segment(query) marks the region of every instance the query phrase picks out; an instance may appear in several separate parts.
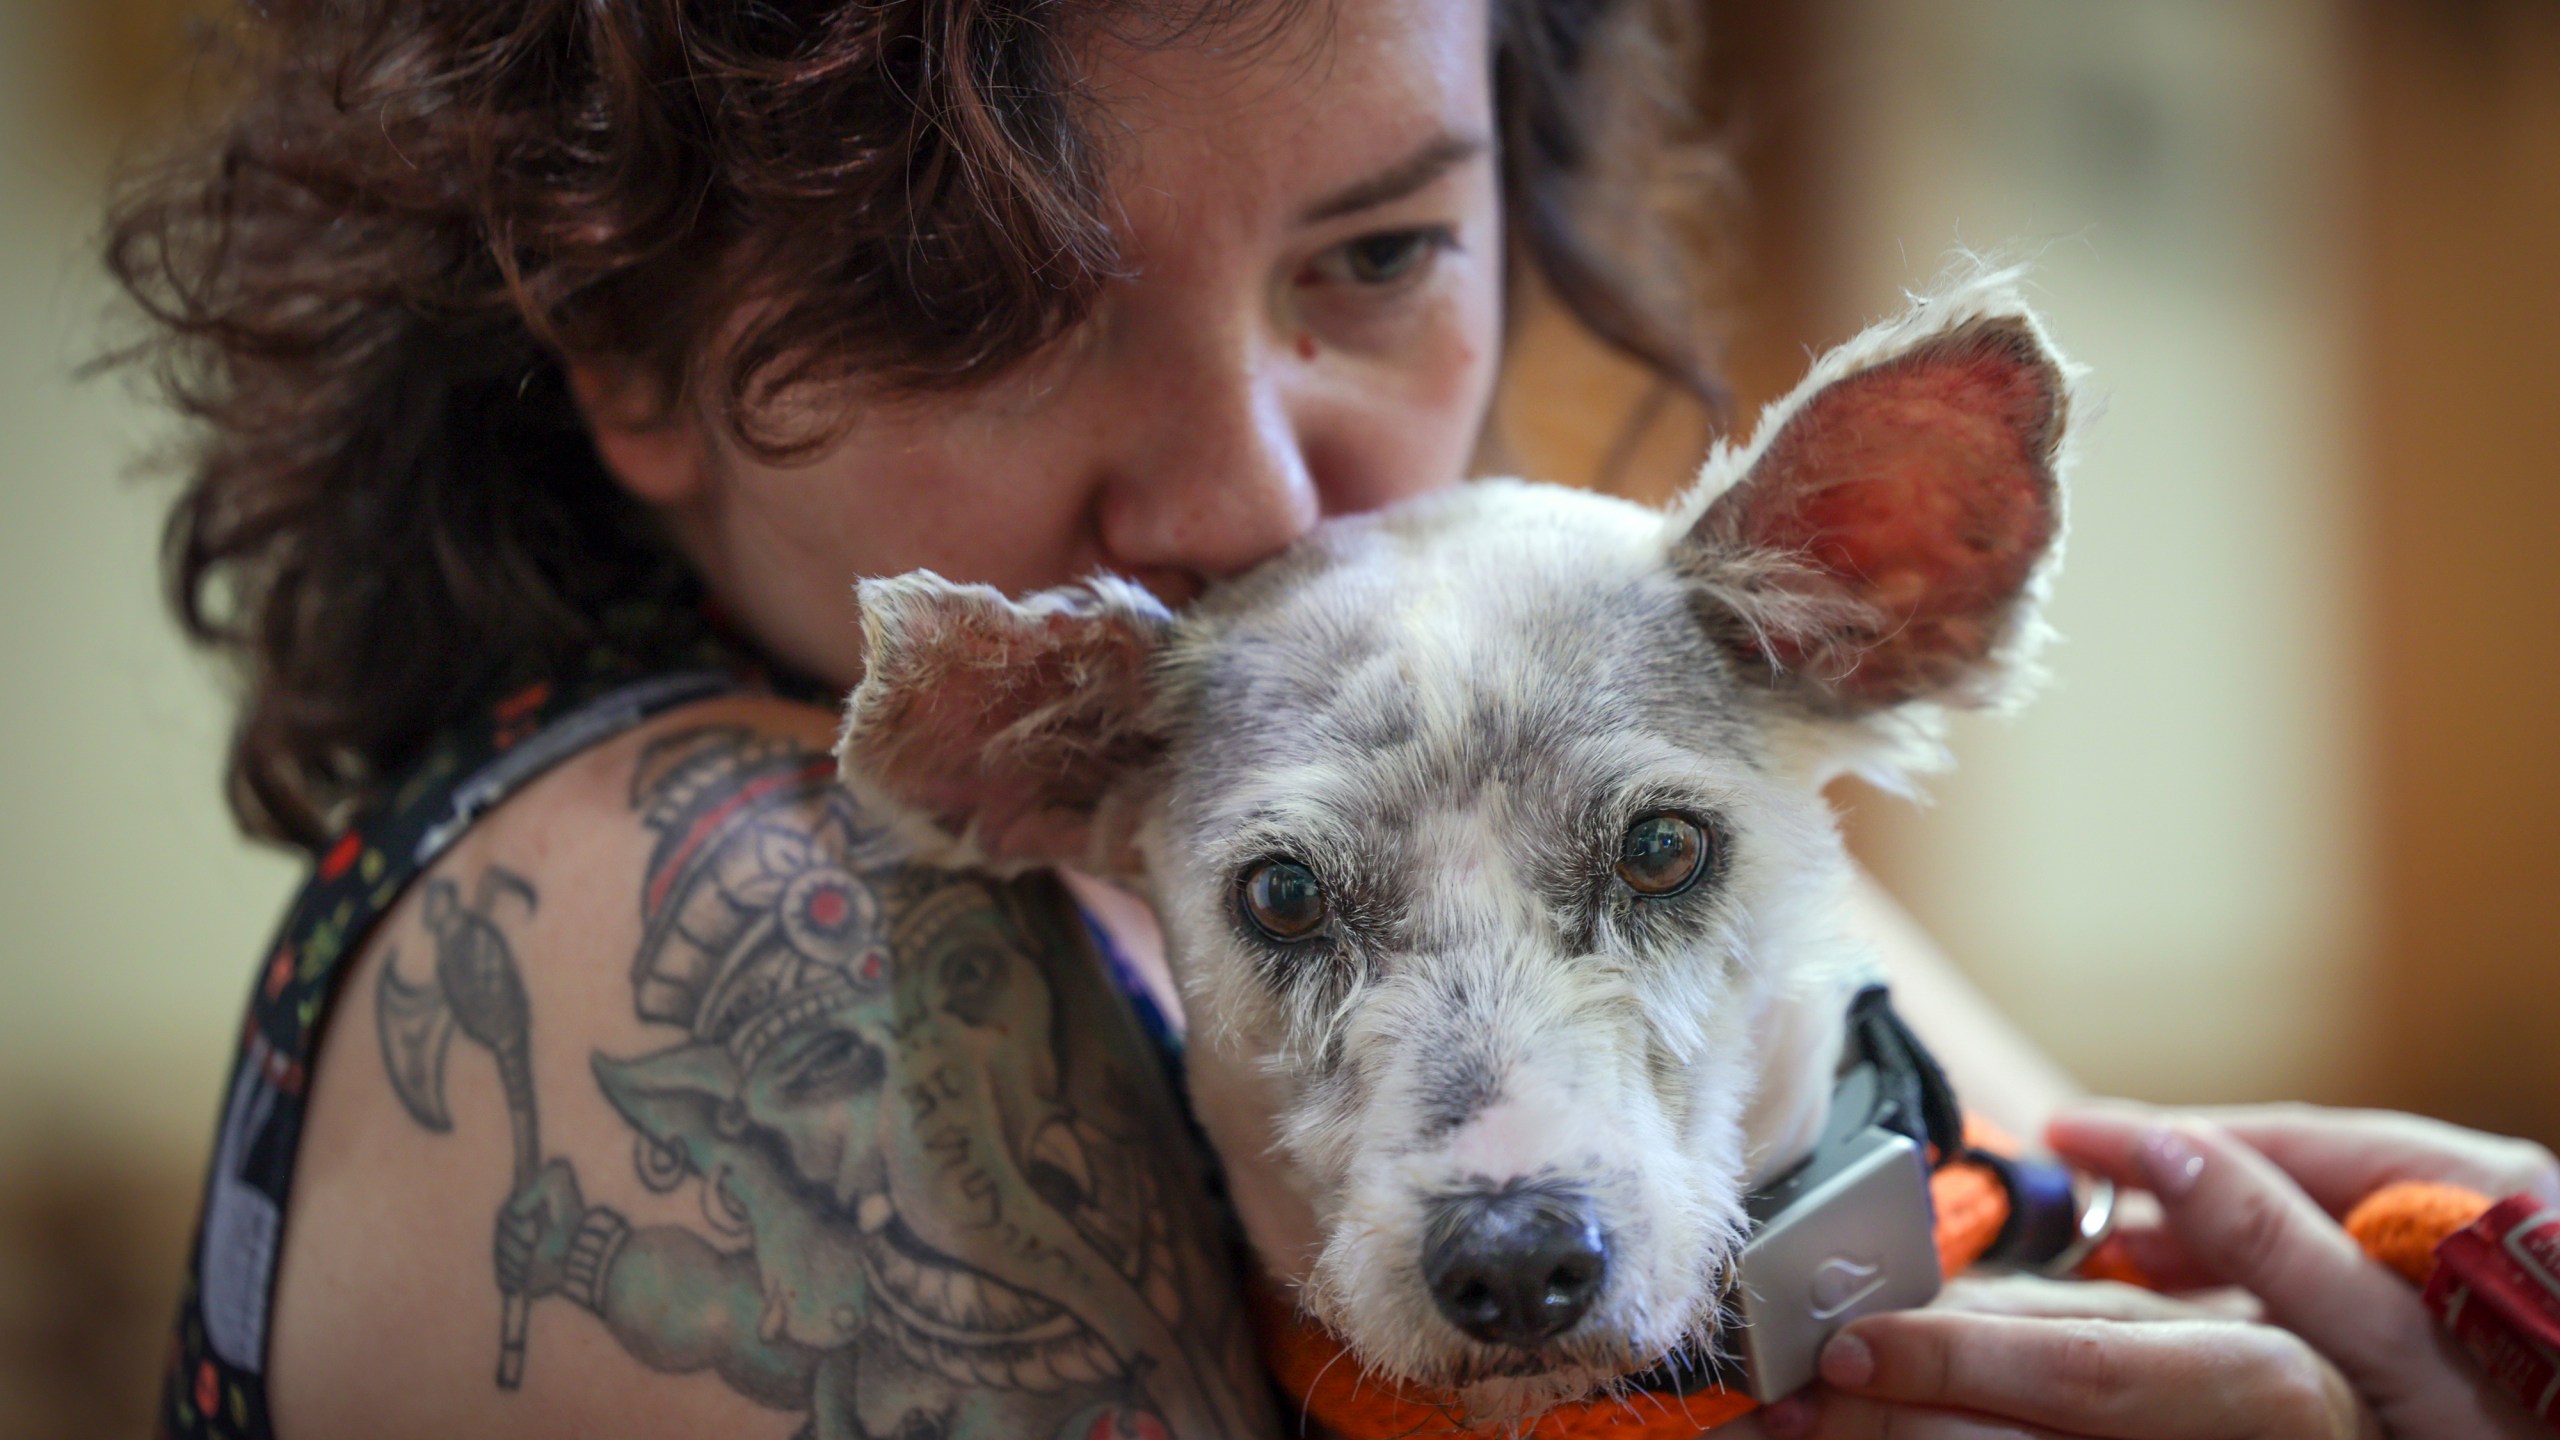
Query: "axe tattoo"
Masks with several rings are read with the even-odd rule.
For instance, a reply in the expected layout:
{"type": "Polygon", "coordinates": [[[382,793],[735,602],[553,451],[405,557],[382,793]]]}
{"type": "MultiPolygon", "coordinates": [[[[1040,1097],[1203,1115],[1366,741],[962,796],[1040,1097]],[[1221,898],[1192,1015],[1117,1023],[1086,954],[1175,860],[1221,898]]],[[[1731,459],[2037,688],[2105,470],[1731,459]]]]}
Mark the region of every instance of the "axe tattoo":
{"type": "MultiPolygon", "coordinates": [[[[414,985],[399,976],[396,951],[388,955],[377,991],[377,1017],[389,1075],[403,1105],[417,1122],[439,1134],[453,1127],[444,1094],[444,1064],[456,1028],[495,1058],[509,1114],[514,1148],[514,1188],[519,1192],[537,1177],[541,1153],[530,1062],[528,997],[511,947],[491,916],[498,901],[513,897],[530,915],[538,905],[534,889],[521,877],[494,865],[483,874],[472,903],[466,907],[454,882],[440,877],[428,880],[423,895],[423,920],[435,940],[436,961],[430,977],[414,985]]],[[[530,1297],[520,1290],[504,1295],[498,1385],[512,1391],[520,1386],[530,1297]]]]}

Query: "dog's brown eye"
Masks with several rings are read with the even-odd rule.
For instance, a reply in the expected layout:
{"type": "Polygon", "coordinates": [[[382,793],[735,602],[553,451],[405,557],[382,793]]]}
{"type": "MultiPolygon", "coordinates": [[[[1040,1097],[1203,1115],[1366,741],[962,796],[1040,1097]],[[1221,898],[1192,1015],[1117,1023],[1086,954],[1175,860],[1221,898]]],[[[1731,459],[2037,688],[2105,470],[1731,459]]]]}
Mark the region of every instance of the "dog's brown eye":
{"type": "Polygon", "coordinates": [[[1241,905],[1248,920],[1267,937],[1284,943],[1302,940],[1312,936],[1324,922],[1328,909],[1321,884],[1308,868],[1292,860],[1278,859],[1263,861],[1247,873],[1241,892],[1241,905]]]}
{"type": "Polygon", "coordinates": [[[1699,825],[1681,815],[1658,812],[1639,819],[1625,831],[1616,872],[1632,891],[1647,898],[1661,898],[1679,894],[1693,884],[1705,867],[1709,841],[1699,825]]]}

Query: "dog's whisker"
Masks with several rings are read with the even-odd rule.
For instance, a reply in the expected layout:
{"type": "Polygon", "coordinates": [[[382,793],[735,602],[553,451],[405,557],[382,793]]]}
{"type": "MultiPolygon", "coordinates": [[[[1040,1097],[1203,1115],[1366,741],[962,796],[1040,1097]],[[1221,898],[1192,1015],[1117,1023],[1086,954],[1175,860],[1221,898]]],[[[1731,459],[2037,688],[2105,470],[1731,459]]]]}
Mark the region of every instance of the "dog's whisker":
{"type": "MultiPolygon", "coordinates": [[[[1347,1350],[1337,1349],[1334,1355],[1321,1366],[1309,1387],[1310,1394],[1320,1391],[1324,1377],[1348,1354],[1347,1350]]],[[[1301,1410],[1299,1432],[1302,1440],[1307,1436],[1311,1418],[1307,1411],[1301,1410]]]]}

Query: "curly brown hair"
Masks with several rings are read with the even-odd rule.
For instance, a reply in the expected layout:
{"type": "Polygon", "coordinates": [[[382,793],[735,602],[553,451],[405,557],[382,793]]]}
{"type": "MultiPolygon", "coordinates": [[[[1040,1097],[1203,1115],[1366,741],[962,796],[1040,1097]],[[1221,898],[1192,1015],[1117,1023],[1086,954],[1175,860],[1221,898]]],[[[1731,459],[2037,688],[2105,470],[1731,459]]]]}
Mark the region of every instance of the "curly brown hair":
{"type": "MultiPolygon", "coordinates": [[[[164,532],[164,581],[184,630],[237,665],[244,685],[227,789],[245,831],[311,847],[415,755],[497,669],[563,656],[591,640],[605,606],[669,571],[670,550],[599,466],[566,382],[563,358],[611,362],[653,395],[709,404],[741,442],[772,455],[809,450],[829,437],[775,428],[783,392],[850,379],[916,389],[968,384],[1031,354],[1073,326],[1119,270],[1100,177],[1063,46],[1082,24],[1143,21],[1158,38],[1268,6],[1114,0],[439,0],[265,0],[226,34],[241,101],[202,140],[129,184],[110,219],[106,260],[150,325],[134,352],[192,427],[186,483],[164,532]],[[741,312],[755,317],[735,343],[706,343],[741,312]]],[[[1698,247],[1673,234],[1660,183],[1687,140],[1680,7],[1637,0],[1493,0],[1501,169],[1515,280],[1541,283],[1599,338],[1683,390],[1713,399],[1685,262],[1698,247]]]]}

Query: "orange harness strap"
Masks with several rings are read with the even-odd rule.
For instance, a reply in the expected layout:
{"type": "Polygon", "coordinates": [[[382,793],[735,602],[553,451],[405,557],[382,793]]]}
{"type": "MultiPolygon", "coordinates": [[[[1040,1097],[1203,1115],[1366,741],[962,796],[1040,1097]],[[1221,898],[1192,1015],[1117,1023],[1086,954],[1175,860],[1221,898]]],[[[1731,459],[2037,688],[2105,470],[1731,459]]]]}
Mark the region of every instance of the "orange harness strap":
{"type": "MultiPolygon", "coordinates": [[[[1348,1440],[1393,1440],[1407,1436],[1520,1437],[1524,1440],[1685,1440],[1747,1414],[1758,1403],[1742,1392],[1713,1387],[1685,1395],[1643,1391],[1570,1403],[1545,1412],[1523,1429],[1478,1430],[1467,1425],[1454,1397],[1446,1392],[1373,1380],[1336,1337],[1262,1285],[1252,1290],[1252,1307],[1264,1357],[1280,1387],[1307,1415],[1348,1440]]],[[[2009,1194],[1989,1167],[1961,1159],[1934,1170],[1930,1183],[1942,1274],[1957,1275],[1987,1251],[2009,1219],[2009,1194]]]]}

